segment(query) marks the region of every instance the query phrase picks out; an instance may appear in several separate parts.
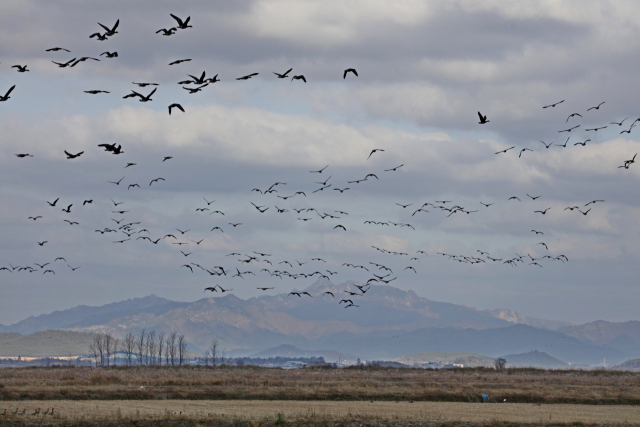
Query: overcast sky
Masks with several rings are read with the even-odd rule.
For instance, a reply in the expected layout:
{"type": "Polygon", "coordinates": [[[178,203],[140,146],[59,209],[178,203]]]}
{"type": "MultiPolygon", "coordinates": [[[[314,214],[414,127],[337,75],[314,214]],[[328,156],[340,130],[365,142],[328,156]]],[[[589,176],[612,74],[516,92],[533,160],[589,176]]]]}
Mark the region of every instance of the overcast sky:
{"type": "Polygon", "coordinates": [[[574,322],[638,320],[640,257],[640,165],[618,168],[640,151],[637,128],[623,134],[639,116],[640,4],[630,1],[238,1],[234,2],[62,1],[2,1],[0,7],[0,96],[15,84],[10,100],[0,103],[0,237],[0,267],[33,267],[36,271],[0,271],[0,324],[81,304],[96,305],[152,294],[189,302],[203,297],[203,287],[219,285],[242,298],[259,295],[258,286],[275,287],[270,294],[304,288],[319,278],[272,277],[262,268],[300,273],[331,270],[333,282],[364,281],[381,273],[370,261],[393,269],[393,285],[431,299],[487,309],[508,308],[526,315],[574,322]],[[177,83],[204,72],[221,80],[191,95],[177,83]],[[167,37],[154,32],[177,25],[171,12],[194,26],[167,37]],[[213,276],[194,266],[194,272],[180,265],[192,263],[232,270],[227,276],[213,276]],[[119,18],[118,33],[102,42],[88,36],[114,25],[119,18]],[[460,206],[471,213],[452,214],[430,205],[413,215],[426,201],[437,206],[460,206]],[[101,59],[63,68],[52,64],[86,56],[101,59]],[[146,95],[158,87],[150,103],[122,97],[134,90],[146,95]],[[135,222],[131,240],[122,232],[95,232],[135,222]],[[477,264],[458,262],[438,252],[485,259],[477,264]],[[114,156],[96,145],[121,144],[124,154],[114,156]],[[273,255],[250,263],[240,262],[254,251],[273,255]],[[532,264],[532,257],[567,255],[568,262],[546,258],[532,264]],[[167,112],[171,103],[180,103],[186,111],[167,112]],[[524,255],[517,268],[503,262],[524,255]],[[256,274],[232,278],[236,268],[256,274]],[[376,251],[372,246],[407,254],[393,255],[376,251]],[[160,85],[139,88],[131,82],[152,82],[160,85]],[[487,115],[489,122],[480,126],[477,111],[487,115]],[[155,245],[141,237],[160,238],[173,233],[155,245]],[[259,194],[279,181],[276,193],[259,194]],[[358,75],[342,76],[346,68],[356,68],[358,75]],[[63,151],[84,154],[69,161],[63,151]],[[369,272],[341,264],[367,265],[369,272]],[[27,65],[29,72],[19,73],[15,65],[27,65]],[[250,73],[260,73],[249,80],[235,80],[250,73]],[[270,208],[261,214],[251,203],[270,208]],[[111,93],[87,94],[86,90],[105,90],[111,93]],[[370,172],[378,176],[356,184],[370,172]],[[72,51],[45,52],[56,46],[72,51]],[[192,61],[168,66],[178,58],[192,61]],[[287,78],[275,77],[291,68],[287,78]],[[370,220],[390,225],[364,224],[370,220]]]}

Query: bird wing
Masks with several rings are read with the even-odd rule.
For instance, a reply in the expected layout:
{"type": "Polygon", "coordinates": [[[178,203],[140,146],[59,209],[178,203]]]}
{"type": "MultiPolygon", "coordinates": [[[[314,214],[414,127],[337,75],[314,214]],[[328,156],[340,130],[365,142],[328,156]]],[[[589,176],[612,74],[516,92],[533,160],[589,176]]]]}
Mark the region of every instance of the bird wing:
{"type": "Polygon", "coordinates": [[[111,29],[100,23],[98,23],[100,26],[108,32],[111,32],[111,29]]]}
{"type": "Polygon", "coordinates": [[[15,86],[14,84],[7,92],[5,95],[5,98],[14,90],[15,86]]]}
{"type": "Polygon", "coordinates": [[[484,119],[481,113],[478,111],[478,115],[481,121],[485,120],[484,119]]]}
{"type": "Polygon", "coordinates": [[[183,25],[183,21],[179,18],[176,16],[172,14],[169,15],[176,20],[181,27],[183,25]]]}

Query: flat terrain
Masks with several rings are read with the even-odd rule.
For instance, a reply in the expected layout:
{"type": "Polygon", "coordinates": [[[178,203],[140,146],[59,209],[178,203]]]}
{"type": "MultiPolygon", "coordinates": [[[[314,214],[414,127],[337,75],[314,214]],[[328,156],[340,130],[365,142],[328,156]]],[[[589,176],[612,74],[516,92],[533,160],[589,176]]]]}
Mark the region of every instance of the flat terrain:
{"type": "Polygon", "coordinates": [[[510,403],[640,405],[640,374],[616,371],[550,371],[531,369],[507,369],[500,371],[489,369],[436,370],[381,368],[360,368],[337,369],[313,368],[287,370],[268,368],[223,366],[214,369],[201,367],[167,368],[163,367],[103,368],[20,368],[0,370],[0,401],[43,400],[305,400],[320,401],[399,401],[480,402],[480,394],[487,393],[496,401],[506,399],[510,403]]]}
{"type": "Polygon", "coordinates": [[[218,420],[263,422],[270,420],[272,426],[279,412],[287,422],[320,422],[344,420],[413,421],[429,421],[441,423],[461,422],[480,423],[567,424],[575,423],[594,424],[640,424],[640,407],[625,405],[547,405],[504,403],[415,402],[375,402],[285,401],[188,401],[183,400],[147,401],[118,400],[114,401],[40,401],[0,402],[0,413],[6,408],[8,413],[27,408],[27,415],[9,415],[8,419],[20,422],[60,421],[87,422],[125,420],[171,420],[210,421],[218,420]],[[44,412],[50,407],[55,407],[54,416],[42,415],[31,415],[37,407],[44,412]]]}

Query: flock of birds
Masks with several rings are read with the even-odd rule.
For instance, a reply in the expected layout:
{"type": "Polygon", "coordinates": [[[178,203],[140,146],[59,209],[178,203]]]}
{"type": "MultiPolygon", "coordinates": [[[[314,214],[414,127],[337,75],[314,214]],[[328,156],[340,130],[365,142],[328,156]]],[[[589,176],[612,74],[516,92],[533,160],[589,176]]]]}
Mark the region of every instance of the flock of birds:
{"type": "MultiPolygon", "coordinates": [[[[303,224],[313,220],[325,220],[330,223],[329,229],[336,232],[346,232],[349,226],[347,220],[349,213],[342,210],[296,205],[296,201],[302,199],[308,204],[317,192],[331,193],[336,196],[354,191],[362,182],[376,183],[391,173],[398,172],[405,164],[400,164],[341,183],[332,182],[330,164],[307,173],[327,178],[312,181],[317,187],[310,192],[288,187],[288,183],[278,181],[267,187],[253,188],[250,193],[262,201],[250,201],[256,215],[293,215],[303,224]]],[[[250,253],[230,252],[225,265],[206,266],[195,262],[184,263],[179,267],[191,274],[198,272],[224,280],[243,280],[245,276],[263,274],[273,278],[294,280],[315,277],[328,280],[339,272],[326,267],[327,260],[317,257],[308,260],[288,259],[275,259],[274,255],[259,250],[250,253]]],[[[193,234],[190,229],[181,227],[172,232],[152,232],[149,226],[131,219],[132,211],[126,208],[125,202],[110,199],[111,222],[94,230],[102,236],[112,236],[112,244],[170,244],[176,248],[175,256],[187,260],[207,237],[193,234]]],[[[420,249],[413,254],[372,246],[372,250],[389,257],[399,257],[404,263],[404,268],[399,269],[389,263],[369,262],[365,265],[343,262],[341,268],[366,271],[370,278],[346,292],[350,298],[338,298],[345,308],[358,307],[356,298],[365,295],[372,284],[388,284],[398,279],[398,274],[419,274],[416,265],[427,252],[420,249]]],[[[473,265],[477,264],[498,263],[515,267],[521,264],[542,268],[545,260],[566,262],[570,260],[566,254],[554,254],[547,243],[543,241],[535,244],[547,252],[541,256],[515,254],[508,258],[492,256],[488,251],[478,250],[473,254],[458,254],[439,252],[435,254],[456,262],[473,265]]],[[[478,201],[478,206],[463,206],[450,200],[433,200],[421,204],[409,203],[395,203],[409,221],[417,215],[435,213],[446,216],[477,214],[480,210],[495,209],[496,201],[478,201]]],[[[229,233],[245,224],[232,220],[230,213],[216,207],[215,201],[203,197],[205,204],[195,207],[195,212],[215,218],[217,222],[208,233],[229,233]]],[[[72,227],[81,225],[73,213],[95,203],[93,199],[59,201],[59,197],[47,202],[49,209],[63,211],[67,217],[63,221],[72,227]]],[[[69,265],[64,257],[58,257],[47,263],[19,266],[11,265],[0,267],[0,271],[56,274],[53,266],[63,262],[73,273],[81,267],[69,265]]],[[[207,78],[205,70],[199,75],[187,74],[191,79],[178,82],[190,95],[199,92],[208,85],[220,82],[217,75],[207,78]]],[[[536,204],[532,213],[545,216],[555,214],[552,208],[543,204],[542,195],[510,196],[503,203],[521,202],[526,197],[536,204]]],[[[364,221],[364,226],[416,230],[412,223],[370,219],[364,221]]],[[[190,20],[171,15],[177,26],[158,30],[157,34],[172,36],[179,30],[191,29],[190,20]]],[[[124,182],[126,175],[105,183],[115,186],[114,190],[129,191],[142,188],[139,182],[124,182]]],[[[100,24],[105,33],[97,32],[89,36],[99,41],[106,41],[118,33],[119,20],[111,27],[100,24]]],[[[596,205],[605,200],[590,200],[582,206],[567,206],[564,210],[587,216],[596,205]]],[[[146,95],[134,90],[122,98],[137,98],[139,102],[152,102],[157,87],[146,95]]],[[[92,57],[82,57],[53,63],[62,68],[73,67],[86,60],[101,61],[92,57]]],[[[122,155],[126,153],[120,143],[97,145],[112,155],[122,155]]],[[[225,293],[234,290],[230,285],[206,286],[205,291],[225,293]]],[[[141,184],[145,187],[163,185],[165,178],[157,175],[141,184]]],[[[611,125],[622,126],[625,120],[583,130],[587,132],[597,132],[611,125]]],[[[66,159],[78,161],[85,151],[73,152],[65,150],[66,159]]],[[[314,298],[309,292],[292,291],[287,295],[300,298],[314,298]]],[[[561,144],[541,142],[547,150],[554,144],[558,147],[567,148],[570,136],[561,144]]],[[[372,149],[366,158],[384,156],[385,149],[372,149]]],[[[169,115],[175,109],[186,112],[181,103],[172,103],[168,108],[169,115]]],[[[359,76],[355,68],[346,68],[342,74],[343,80],[350,74],[359,76]]],[[[290,78],[291,68],[283,73],[272,72],[279,79],[290,78]]],[[[627,169],[635,162],[635,154],[630,160],[624,160],[620,168],[627,169]]],[[[557,132],[569,134],[582,126],[577,124],[557,132]]],[[[489,117],[478,112],[481,126],[490,123],[489,117]]],[[[99,56],[118,59],[118,53],[106,51],[99,56]]],[[[138,87],[159,86],[159,83],[133,82],[138,87]]],[[[19,73],[29,72],[27,65],[13,65],[19,73]]],[[[15,84],[0,99],[5,102],[10,99],[15,84]]],[[[48,214],[28,216],[27,220],[37,222],[48,214]]],[[[583,115],[574,112],[568,115],[565,123],[583,115]]],[[[109,90],[85,90],[89,94],[111,93],[109,90]]],[[[59,46],[45,50],[49,52],[70,51],[59,46]]],[[[190,62],[191,58],[170,62],[170,66],[190,62]]],[[[307,81],[303,74],[291,76],[291,80],[307,81]]],[[[640,118],[633,121],[628,129],[620,133],[630,133],[640,118]]],[[[17,158],[32,158],[32,153],[17,153],[17,158]]],[[[602,102],[586,111],[598,111],[606,103],[602,102]]],[[[253,73],[235,79],[247,80],[259,74],[253,73]]],[[[544,232],[532,229],[533,237],[544,236],[544,232]]],[[[517,147],[513,146],[494,153],[505,154],[517,147]]],[[[327,291],[321,295],[328,298],[336,298],[333,292],[327,291]]],[[[127,161],[124,169],[135,167],[138,163],[127,161]]],[[[55,243],[43,240],[33,243],[42,246],[55,243]]],[[[541,108],[557,108],[563,100],[541,108]]],[[[174,156],[165,156],[158,164],[172,160],[174,156]]],[[[572,144],[584,147],[590,139],[572,144]]],[[[519,158],[527,151],[535,151],[529,148],[521,148],[519,158]]],[[[274,286],[256,288],[262,291],[274,290],[274,286]]]]}

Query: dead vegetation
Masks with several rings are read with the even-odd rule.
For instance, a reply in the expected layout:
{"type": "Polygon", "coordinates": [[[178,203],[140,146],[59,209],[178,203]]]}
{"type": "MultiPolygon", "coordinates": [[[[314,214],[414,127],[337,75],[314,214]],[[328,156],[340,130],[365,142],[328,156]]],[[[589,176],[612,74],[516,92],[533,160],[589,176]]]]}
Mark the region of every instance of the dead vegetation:
{"type": "Polygon", "coordinates": [[[235,425],[247,422],[250,426],[267,425],[281,427],[296,425],[311,425],[324,426],[334,423],[364,422],[398,426],[421,421],[437,425],[446,425],[450,423],[473,423],[477,425],[538,425],[548,423],[558,425],[626,424],[636,425],[640,424],[640,408],[626,405],[573,405],[493,404],[442,402],[416,402],[360,401],[356,402],[308,401],[197,401],[172,400],[163,401],[27,401],[12,405],[8,402],[0,402],[0,414],[6,408],[9,415],[4,418],[4,423],[74,425],[115,422],[137,426],[141,423],[152,421],[166,423],[190,423],[200,425],[219,425],[226,422],[235,425]],[[55,405],[54,415],[50,415],[50,405],[55,405]],[[40,412],[34,415],[38,407],[40,412]],[[20,415],[26,409],[26,415],[20,415]]]}
{"type": "Polygon", "coordinates": [[[247,366],[243,367],[142,367],[92,368],[85,367],[25,368],[0,370],[0,400],[154,400],[159,399],[220,400],[242,399],[255,400],[277,400],[354,401],[358,400],[480,402],[480,394],[487,393],[492,399],[516,403],[640,404],[640,374],[615,371],[552,371],[532,369],[470,369],[436,370],[386,368],[346,369],[307,368],[287,370],[247,366]]]}

